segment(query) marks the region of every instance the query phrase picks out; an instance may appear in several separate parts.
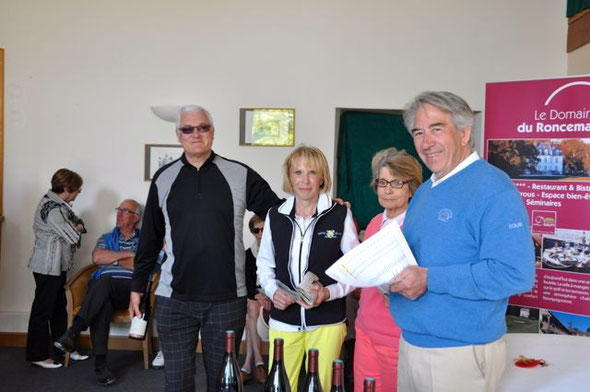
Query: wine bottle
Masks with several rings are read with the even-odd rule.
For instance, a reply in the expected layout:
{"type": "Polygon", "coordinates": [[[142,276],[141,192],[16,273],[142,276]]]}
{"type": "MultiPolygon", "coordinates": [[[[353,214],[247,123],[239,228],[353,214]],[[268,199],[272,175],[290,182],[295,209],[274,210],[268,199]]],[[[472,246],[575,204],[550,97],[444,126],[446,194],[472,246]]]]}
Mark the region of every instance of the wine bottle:
{"type": "Polygon", "coordinates": [[[320,380],[318,373],[318,369],[319,351],[313,348],[308,350],[308,363],[306,380],[304,385],[303,392],[323,392],[321,385],[320,380]]]}
{"type": "Polygon", "coordinates": [[[343,374],[344,362],[341,360],[334,360],[333,363],[332,384],[330,392],[343,392],[345,391],[343,383],[343,374]]]}
{"type": "Polygon", "coordinates": [[[217,391],[222,392],[243,392],[243,384],[242,382],[235,352],[235,333],[233,330],[225,331],[225,354],[221,371],[218,380],[218,384],[217,391]]]}
{"type": "Polygon", "coordinates": [[[291,392],[289,381],[285,369],[283,359],[283,346],[284,342],[282,338],[275,338],[273,344],[274,348],[273,361],[272,367],[264,387],[264,392],[291,392]]]}
{"type": "Polygon", "coordinates": [[[364,387],[363,391],[366,392],[375,392],[375,378],[369,377],[368,377],[364,379],[364,387]]]}
{"type": "Polygon", "coordinates": [[[151,309],[150,302],[151,280],[147,285],[146,290],[141,299],[139,307],[142,317],[134,316],[132,319],[131,324],[128,335],[129,338],[139,340],[144,340],[146,335],[151,309]]]}

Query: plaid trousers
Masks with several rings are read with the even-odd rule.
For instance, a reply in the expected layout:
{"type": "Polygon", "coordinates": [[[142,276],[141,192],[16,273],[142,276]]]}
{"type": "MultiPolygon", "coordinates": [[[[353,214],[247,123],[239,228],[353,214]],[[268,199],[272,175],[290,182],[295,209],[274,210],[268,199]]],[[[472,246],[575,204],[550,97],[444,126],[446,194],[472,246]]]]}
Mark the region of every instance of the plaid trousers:
{"type": "MultiPolygon", "coordinates": [[[[225,352],[225,342],[224,331],[233,329],[236,333],[236,352],[238,352],[245,324],[246,312],[246,297],[218,302],[206,302],[184,301],[158,296],[155,315],[160,344],[165,360],[165,369],[166,391],[195,391],[195,348],[200,332],[202,344],[204,365],[207,378],[207,392],[215,391],[225,352]]],[[[203,391],[205,386],[199,386],[197,390],[203,391]]]]}

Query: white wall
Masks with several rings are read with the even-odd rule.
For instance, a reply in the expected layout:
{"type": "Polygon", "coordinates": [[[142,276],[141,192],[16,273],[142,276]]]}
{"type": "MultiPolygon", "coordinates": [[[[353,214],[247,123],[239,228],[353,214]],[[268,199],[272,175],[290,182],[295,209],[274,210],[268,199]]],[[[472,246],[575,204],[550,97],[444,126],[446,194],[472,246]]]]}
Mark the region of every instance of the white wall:
{"type": "Polygon", "coordinates": [[[568,75],[590,74],[590,43],[589,43],[573,51],[568,54],[568,75]]]}
{"type": "Polygon", "coordinates": [[[296,107],[296,142],[318,145],[333,163],[336,107],[399,109],[416,94],[426,89],[449,89],[464,97],[477,111],[484,108],[484,82],[562,76],[567,72],[565,0],[427,1],[414,0],[234,1],[154,1],[140,0],[68,1],[0,0],[0,47],[6,48],[4,221],[0,270],[0,331],[24,331],[34,290],[32,275],[26,267],[33,243],[31,224],[34,210],[54,171],[65,166],[80,173],[86,182],[74,207],[86,221],[89,230],[83,248],[77,252],[78,266],[87,264],[96,238],[114,224],[113,209],[122,198],[133,197],[143,202],[149,185],[143,181],[144,143],[176,143],[172,127],[151,114],[149,105],[195,103],[209,108],[216,122],[215,151],[253,166],[279,191],[281,182],[280,166],[289,149],[238,146],[239,107],[296,107]]]}

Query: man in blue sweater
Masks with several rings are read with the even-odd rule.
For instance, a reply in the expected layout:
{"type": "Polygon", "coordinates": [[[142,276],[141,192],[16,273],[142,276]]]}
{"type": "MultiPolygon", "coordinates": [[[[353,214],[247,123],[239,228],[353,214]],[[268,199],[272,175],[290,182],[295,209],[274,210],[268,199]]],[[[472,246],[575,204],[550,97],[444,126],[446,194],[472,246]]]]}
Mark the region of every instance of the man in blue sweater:
{"type": "Polygon", "coordinates": [[[419,156],[434,175],[417,190],[407,210],[403,231],[418,264],[403,271],[391,287],[390,305],[393,316],[402,329],[398,382],[398,391],[494,391],[507,363],[503,336],[506,332],[505,313],[509,296],[529,291],[534,283],[534,252],[526,209],[516,188],[505,174],[478,157],[473,150],[473,112],[464,100],[450,92],[424,92],[407,106],[404,116],[406,127],[410,130],[419,156]]]}

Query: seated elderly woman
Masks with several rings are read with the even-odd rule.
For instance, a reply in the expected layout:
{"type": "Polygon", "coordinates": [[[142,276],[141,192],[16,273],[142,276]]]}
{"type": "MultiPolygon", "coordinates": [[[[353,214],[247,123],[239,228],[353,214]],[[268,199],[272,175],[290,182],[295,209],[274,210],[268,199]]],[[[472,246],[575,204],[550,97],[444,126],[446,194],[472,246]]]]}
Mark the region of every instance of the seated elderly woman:
{"type": "MultiPolygon", "coordinates": [[[[388,297],[384,296],[382,288],[362,288],[356,322],[356,336],[354,370],[354,392],[363,392],[363,380],[367,377],[372,377],[376,379],[376,390],[381,391],[396,391],[398,356],[400,329],[395,323],[388,307],[388,297]]],[[[385,210],[372,219],[366,229],[365,240],[389,224],[396,224],[402,226],[409,200],[422,182],[422,168],[418,161],[404,151],[399,151],[394,148],[389,148],[375,153],[372,162],[372,185],[377,194],[379,203],[385,210]]]]}
{"type": "Polygon", "coordinates": [[[261,340],[257,330],[257,324],[261,307],[270,310],[270,301],[265,295],[259,292],[260,287],[257,280],[256,269],[256,259],[258,252],[263,231],[264,221],[257,215],[253,215],[248,224],[250,231],[255,238],[255,240],[250,248],[246,250],[246,261],[245,265],[246,277],[247,295],[248,299],[247,304],[246,329],[246,354],[243,365],[241,369],[241,378],[244,383],[254,378],[256,382],[264,384],[267,378],[267,375],[260,346],[261,340]],[[254,362],[254,368],[251,367],[254,362]]]}
{"type": "Polygon", "coordinates": [[[339,358],[340,349],[346,333],[344,297],[352,288],[335,281],[325,274],[325,270],[340,257],[358,244],[357,232],[349,209],[333,201],[327,193],[332,186],[327,161],[323,153],[315,147],[299,146],[287,157],[283,166],[284,191],[293,194],[281,205],[270,209],[267,215],[257,260],[258,276],[262,287],[275,306],[271,309],[269,339],[271,343],[269,364],[272,360],[274,338],[282,338],[284,342],[284,363],[292,391],[297,391],[298,378],[304,354],[311,348],[319,348],[319,372],[323,389],[327,390],[330,386],[332,361],[339,358]],[[295,301],[288,293],[299,285],[307,272],[313,272],[320,280],[312,285],[317,296],[311,306],[299,299],[295,301]]]}

